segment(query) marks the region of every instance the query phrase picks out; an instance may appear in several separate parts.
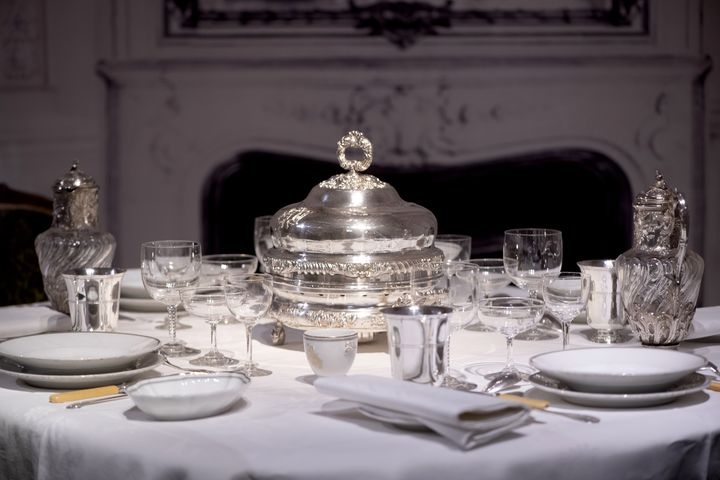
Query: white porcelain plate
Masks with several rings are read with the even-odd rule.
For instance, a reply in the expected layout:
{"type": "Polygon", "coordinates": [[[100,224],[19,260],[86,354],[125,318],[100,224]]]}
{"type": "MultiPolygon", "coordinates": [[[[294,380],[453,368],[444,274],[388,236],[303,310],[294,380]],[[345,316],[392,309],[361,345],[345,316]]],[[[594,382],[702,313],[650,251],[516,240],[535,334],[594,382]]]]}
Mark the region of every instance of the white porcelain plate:
{"type": "Polygon", "coordinates": [[[0,343],[0,355],[38,373],[47,374],[83,374],[104,373],[122,370],[132,367],[140,357],[157,350],[161,344],[158,339],[147,336],[121,333],[103,332],[64,332],[60,333],[47,333],[16,338],[0,343]]]}
{"type": "MultiPolygon", "coordinates": [[[[142,298],[121,297],[120,300],[120,310],[124,311],[143,312],[167,312],[167,306],[160,302],[149,298],[146,299],[142,298]]],[[[181,310],[179,307],[177,311],[181,310]]]]}
{"type": "Polygon", "coordinates": [[[530,364],[539,371],[564,383],[574,390],[599,393],[627,393],[658,392],[668,388],[684,377],[704,366],[707,361],[702,356],[678,351],[646,347],[615,347],[613,348],[593,348],[573,349],[540,354],[530,358],[530,364]]]}
{"type": "Polygon", "coordinates": [[[241,373],[219,373],[215,374],[197,374],[162,377],[143,380],[127,388],[127,393],[139,409],[154,418],[161,420],[183,420],[206,417],[220,413],[228,409],[242,397],[250,381],[248,377],[241,373]]]}
{"type": "Polygon", "coordinates": [[[528,382],[540,390],[555,394],[570,403],[591,407],[630,408],[645,407],[661,405],[675,400],[680,397],[703,390],[710,382],[710,378],[698,373],[693,373],[688,375],[671,387],[658,392],[642,393],[596,393],[575,391],[563,384],[540,373],[530,375],[528,382]]]}
{"type": "Polygon", "coordinates": [[[39,373],[34,373],[27,371],[22,367],[7,359],[0,357],[0,373],[17,378],[30,385],[43,388],[68,389],[87,388],[122,383],[159,366],[164,362],[164,356],[154,353],[141,357],[131,368],[108,373],[72,375],[58,375],[39,373]]]}
{"type": "Polygon", "coordinates": [[[138,267],[133,269],[127,269],[121,283],[121,297],[124,297],[140,299],[151,299],[142,281],[141,271],[138,267]]]}

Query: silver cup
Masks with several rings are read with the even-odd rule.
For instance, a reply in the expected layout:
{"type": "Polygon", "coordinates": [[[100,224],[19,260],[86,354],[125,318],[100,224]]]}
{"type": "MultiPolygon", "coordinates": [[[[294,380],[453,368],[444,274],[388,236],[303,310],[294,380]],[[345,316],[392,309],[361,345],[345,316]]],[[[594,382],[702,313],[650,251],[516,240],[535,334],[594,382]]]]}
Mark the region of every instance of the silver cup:
{"type": "Polygon", "coordinates": [[[112,268],[82,268],[63,273],[68,291],[68,302],[72,323],[72,331],[112,331],[117,328],[119,313],[120,285],[125,270],[112,268]]]}
{"type": "Polygon", "coordinates": [[[630,338],[623,312],[617,274],[614,260],[587,260],[578,262],[581,272],[588,275],[590,281],[586,284],[589,291],[587,297],[588,298],[586,311],[587,323],[594,331],[590,337],[591,341],[598,343],[622,343],[630,338]]]}
{"type": "Polygon", "coordinates": [[[443,381],[447,367],[445,363],[445,353],[449,331],[449,317],[452,312],[452,308],[440,306],[413,306],[394,307],[381,310],[386,321],[388,345],[391,362],[392,378],[425,384],[440,385],[443,381]]]}

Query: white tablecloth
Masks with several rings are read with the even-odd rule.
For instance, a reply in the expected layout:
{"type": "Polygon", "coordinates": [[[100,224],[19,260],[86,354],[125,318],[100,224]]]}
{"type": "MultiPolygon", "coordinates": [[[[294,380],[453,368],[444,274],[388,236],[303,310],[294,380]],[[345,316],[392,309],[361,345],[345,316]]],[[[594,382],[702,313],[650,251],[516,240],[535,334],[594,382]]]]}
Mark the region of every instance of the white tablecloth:
{"type": "MultiPolygon", "coordinates": [[[[308,381],[311,374],[296,331],[289,331],[289,342],[281,348],[268,345],[268,328],[259,328],[260,341],[255,343],[255,359],[274,374],[254,379],[243,402],[228,412],[211,418],[179,422],[152,421],[125,399],[71,411],[47,401],[51,391],[30,387],[8,376],[0,375],[0,479],[28,478],[97,479],[191,478],[202,479],[286,478],[309,479],[457,479],[480,478],[526,479],[717,478],[720,473],[720,392],[699,392],[664,406],[636,409],[591,409],[570,405],[551,395],[529,390],[527,395],[550,400],[556,407],[595,415],[601,418],[600,424],[587,424],[540,412],[533,413],[535,421],[493,443],[464,452],[437,435],[402,430],[356,415],[323,413],[323,405],[334,399],[318,394],[308,381]]],[[[464,331],[453,337],[452,364],[454,368],[473,361],[504,359],[504,339],[499,334],[464,331]]],[[[382,335],[376,342],[362,345],[351,372],[389,376],[389,360],[382,335]]],[[[164,332],[155,328],[162,315],[122,314],[119,330],[163,336],[164,332]]],[[[183,320],[194,328],[179,331],[179,337],[194,346],[207,346],[210,329],[200,320],[185,316],[183,320]]],[[[242,354],[244,344],[241,326],[219,326],[219,348],[242,354]]],[[[560,348],[560,339],[542,342],[516,342],[515,357],[524,362],[531,354],[560,348]]],[[[683,349],[698,349],[720,361],[720,346],[687,341],[683,349]]],[[[573,344],[585,343],[582,326],[574,326],[573,344]]],[[[0,321],[11,310],[0,308],[0,321]]],[[[174,369],[163,367],[159,373],[173,373],[174,369]]]]}

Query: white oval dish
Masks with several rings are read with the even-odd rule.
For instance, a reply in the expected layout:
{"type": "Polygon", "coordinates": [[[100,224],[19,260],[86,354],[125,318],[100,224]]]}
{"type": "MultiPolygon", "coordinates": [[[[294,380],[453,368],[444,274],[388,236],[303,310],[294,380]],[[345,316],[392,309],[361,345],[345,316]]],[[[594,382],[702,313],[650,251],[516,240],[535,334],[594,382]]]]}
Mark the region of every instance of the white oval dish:
{"type": "Polygon", "coordinates": [[[158,339],[148,336],[111,332],[63,332],[59,333],[47,333],[14,338],[0,343],[0,355],[12,360],[27,368],[37,370],[33,373],[54,374],[87,374],[111,372],[129,368],[135,364],[139,358],[158,349],[161,343],[158,339]]]}
{"type": "Polygon", "coordinates": [[[210,416],[220,413],[228,409],[242,397],[250,381],[248,377],[241,373],[215,373],[207,374],[176,375],[143,380],[127,388],[127,393],[139,409],[153,418],[161,420],[185,420],[210,416]]]}
{"type": "Polygon", "coordinates": [[[17,378],[32,386],[56,389],[74,389],[87,388],[117,384],[128,381],[143,373],[158,367],[164,363],[164,357],[156,353],[151,353],[139,359],[131,368],[107,373],[58,375],[27,372],[22,367],[7,359],[0,357],[0,373],[17,378]]]}
{"type": "Polygon", "coordinates": [[[552,352],[536,355],[530,359],[530,364],[543,373],[563,382],[576,391],[603,393],[631,393],[658,392],[673,385],[684,377],[702,367],[707,363],[706,359],[698,355],[678,351],[645,347],[616,347],[614,348],[592,348],[574,349],[552,352]]]}

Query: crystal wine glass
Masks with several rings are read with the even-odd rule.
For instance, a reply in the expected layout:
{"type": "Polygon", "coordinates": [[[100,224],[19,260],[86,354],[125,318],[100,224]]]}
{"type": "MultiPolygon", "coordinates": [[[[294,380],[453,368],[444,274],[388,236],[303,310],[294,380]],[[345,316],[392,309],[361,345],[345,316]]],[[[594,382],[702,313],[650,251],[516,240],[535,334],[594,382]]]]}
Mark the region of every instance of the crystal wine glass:
{"type": "MultiPolygon", "coordinates": [[[[209,286],[223,286],[226,282],[227,278],[232,275],[254,273],[257,269],[259,263],[256,256],[247,254],[215,254],[203,256],[200,285],[209,286]]],[[[240,323],[228,312],[223,317],[221,321],[224,324],[236,324],[240,323]]]]}
{"type": "MultiPolygon", "coordinates": [[[[499,290],[509,285],[511,281],[505,271],[504,263],[502,258],[476,258],[469,261],[479,267],[477,288],[479,298],[487,298],[499,290]]],[[[488,332],[493,330],[479,322],[477,322],[467,328],[474,331],[488,332]]]]}
{"type": "Polygon", "coordinates": [[[439,234],[435,236],[435,246],[442,251],[446,260],[451,260],[466,261],[470,259],[472,247],[472,237],[468,235],[454,234],[439,234]]]}
{"type": "Polygon", "coordinates": [[[412,290],[414,304],[447,306],[453,309],[449,317],[449,332],[444,352],[444,361],[447,371],[441,386],[461,390],[473,390],[477,385],[464,381],[455,374],[451,374],[450,365],[450,346],[452,335],[472,322],[475,317],[477,300],[477,285],[478,267],[470,262],[460,261],[446,261],[446,262],[431,264],[426,271],[430,272],[430,277],[426,274],[414,276],[412,290]]]}
{"type": "Polygon", "coordinates": [[[466,371],[484,376],[491,381],[497,377],[513,375],[520,378],[520,373],[513,360],[512,355],[513,339],[520,333],[526,331],[536,325],[544,313],[544,302],[538,298],[515,297],[497,297],[495,298],[486,298],[479,301],[477,309],[479,319],[483,324],[504,335],[506,339],[507,350],[505,366],[499,371],[487,373],[487,368],[496,365],[492,363],[481,363],[467,366],[466,371]]]}
{"type": "Polygon", "coordinates": [[[260,262],[261,272],[266,272],[264,257],[268,250],[272,248],[272,241],[270,223],[273,215],[263,215],[255,218],[254,225],[254,246],[255,254],[260,262]]]}
{"type": "Polygon", "coordinates": [[[238,360],[226,356],[217,349],[217,324],[226,316],[230,314],[222,287],[215,286],[186,287],[180,291],[181,300],[185,310],[191,314],[205,319],[210,326],[211,349],[204,355],[189,361],[192,365],[216,367],[237,364],[238,360]]]}
{"type": "Polygon", "coordinates": [[[198,284],[200,277],[201,261],[201,247],[198,242],[182,240],[164,240],[141,243],[141,274],[144,286],[152,298],[166,305],[168,314],[168,327],[170,335],[170,341],[162,346],[161,352],[169,357],[199,354],[199,350],[188,347],[176,340],[177,306],[181,303],[180,289],[198,284]]]}
{"type": "Polygon", "coordinates": [[[203,255],[202,259],[201,276],[200,285],[205,286],[223,286],[230,275],[255,273],[259,264],[257,256],[246,254],[214,254],[212,255],[203,255]]]}
{"type": "Polygon", "coordinates": [[[503,259],[499,258],[482,258],[478,259],[472,259],[469,261],[479,267],[478,276],[478,291],[485,299],[494,293],[510,284],[511,280],[506,273],[503,259]]]}
{"type": "Polygon", "coordinates": [[[567,348],[569,337],[569,325],[573,320],[585,307],[587,300],[588,289],[586,286],[588,280],[586,275],[574,272],[561,272],[558,277],[552,277],[548,276],[543,279],[543,284],[542,288],[544,301],[547,308],[561,322],[563,331],[562,338],[563,351],[567,348]]]}
{"type": "Polygon", "coordinates": [[[228,307],[233,316],[245,325],[247,358],[243,370],[246,375],[253,377],[271,375],[271,371],[259,368],[252,360],[252,329],[267,312],[271,304],[273,295],[272,284],[272,277],[267,274],[257,274],[233,275],[228,277],[224,290],[228,307]]]}
{"type": "MultiPolygon", "coordinates": [[[[562,264],[563,250],[562,233],[558,230],[542,228],[509,229],[504,233],[503,258],[505,269],[514,284],[520,288],[527,290],[529,298],[539,298],[541,295],[543,276],[557,276],[560,272],[562,264]]],[[[523,333],[518,339],[529,340],[543,340],[558,337],[547,329],[534,328],[523,333]]],[[[547,317],[548,321],[552,321],[551,317],[547,317]]]]}

